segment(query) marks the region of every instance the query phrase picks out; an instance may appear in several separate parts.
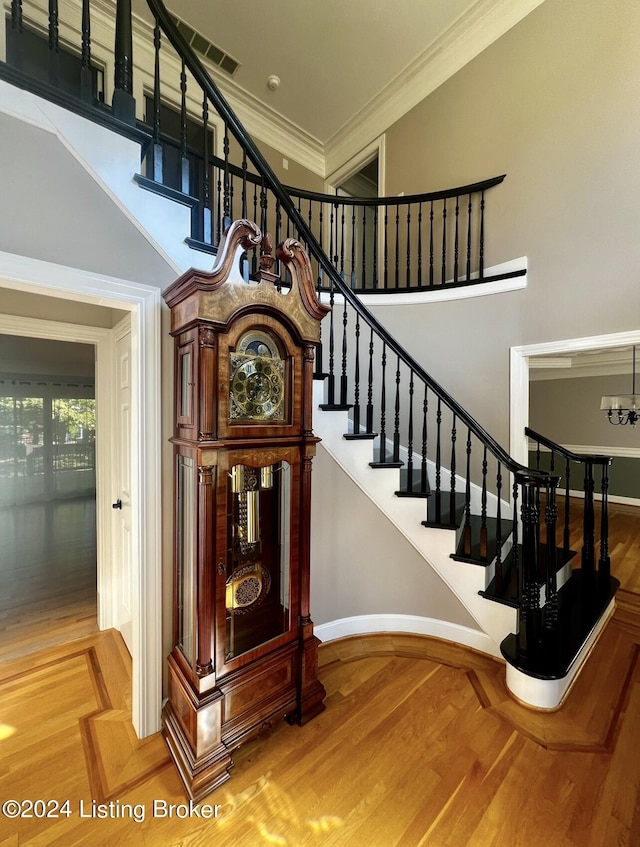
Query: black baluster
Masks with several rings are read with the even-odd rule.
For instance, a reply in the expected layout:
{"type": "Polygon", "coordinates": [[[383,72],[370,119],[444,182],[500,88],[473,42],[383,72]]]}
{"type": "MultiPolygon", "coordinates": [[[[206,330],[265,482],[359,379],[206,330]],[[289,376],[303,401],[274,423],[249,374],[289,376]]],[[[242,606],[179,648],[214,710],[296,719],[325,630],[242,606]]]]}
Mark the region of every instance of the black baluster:
{"type": "Polygon", "coordinates": [[[18,70],[22,70],[24,66],[24,52],[23,31],[24,33],[23,21],[22,0],[12,0],[11,5],[11,29],[15,36],[14,41],[15,48],[13,61],[15,66],[18,70]]]}
{"type": "Polygon", "coordinates": [[[160,94],[160,64],[161,30],[157,21],[154,28],[154,81],[153,104],[153,135],[152,158],[152,177],[155,182],[163,184],[163,150],[160,140],[161,103],[160,94]]]}
{"type": "Polygon", "coordinates": [[[435,471],[436,509],[436,522],[440,524],[441,516],[441,422],[442,418],[441,405],[441,398],[438,397],[436,420],[436,448],[435,471]]]}
{"type": "Polygon", "coordinates": [[[186,194],[191,194],[191,186],[190,163],[187,154],[187,106],[186,102],[187,86],[187,80],[185,63],[182,60],[180,79],[181,101],[181,125],[180,132],[181,154],[181,191],[186,194]]]}
{"type": "MultiPolygon", "coordinates": [[[[324,248],[324,221],[323,206],[321,202],[319,205],[319,242],[324,248]]],[[[321,264],[319,265],[317,285],[318,295],[324,286],[324,270],[321,264]]]]}
{"type": "Polygon", "coordinates": [[[413,493],[414,487],[413,472],[414,468],[413,455],[413,413],[414,391],[414,373],[411,368],[409,383],[409,412],[407,438],[407,486],[406,490],[410,493],[413,493]]]}
{"type": "Polygon", "coordinates": [[[479,279],[482,279],[484,275],[484,211],[485,207],[484,190],[481,194],[480,213],[480,223],[479,246],[479,279]]]}
{"type": "Polygon", "coordinates": [[[398,355],[397,360],[396,374],[395,377],[396,385],[394,409],[394,423],[393,446],[393,462],[397,464],[400,460],[400,385],[401,379],[400,362],[400,358],[398,355]]]}
{"type": "Polygon", "coordinates": [[[91,37],[90,14],[90,0],[83,0],[82,5],[81,34],[81,61],[80,84],[81,99],[85,102],[91,103],[93,99],[93,86],[91,66],[91,37]]]}
{"type": "Polygon", "coordinates": [[[384,210],[384,220],[383,243],[383,288],[388,291],[388,207],[385,203],[384,210]]]}
{"type": "Polygon", "coordinates": [[[360,286],[361,290],[366,290],[367,286],[366,259],[366,225],[367,221],[366,214],[366,206],[362,206],[362,278],[360,286]]]}
{"type": "Polygon", "coordinates": [[[343,325],[342,348],[341,376],[340,383],[340,405],[347,406],[348,383],[347,374],[347,342],[348,320],[347,300],[343,296],[343,316],[342,321],[343,325]]]}
{"type": "Polygon", "coordinates": [[[551,450],[550,463],[550,472],[553,474],[555,470],[555,450],[553,449],[551,450]]]}
{"type": "Polygon", "coordinates": [[[352,207],[352,221],[351,244],[351,265],[350,286],[352,289],[356,288],[357,283],[355,265],[356,229],[356,207],[354,203],[352,207]]]}
{"type": "Polygon", "coordinates": [[[545,580],[546,592],[545,615],[545,629],[554,629],[558,620],[557,575],[557,553],[556,530],[557,513],[556,496],[556,489],[559,479],[550,479],[546,487],[545,521],[546,535],[546,569],[545,580]]]}
{"type": "Polygon", "coordinates": [[[541,450],[541,446],[540,441],[536,442],[536,469],[540,470],[541,450]]]}
{"type": "Polygon", "coordinates": [[[463,534],[463,547],[464,555],[469,556],[471,555],[471,494],[471,454],[472,450],[471,435],[470,429],[468,429],[466,447],[466,472],[465,495],[465,514],[463,534]]]}
{"type": "Polygon", "coordinates": [[[345,267],[344,263],[345,257],[345,204],[341,203],[340,228],[340,277],[344,282],[345,276],[345,267]]]}
{"type": "Polygon", "coordinates": [[[497,594],[500,595],[503,589],[503,568],[502,549],[503,545],[502,538],[502,534],[501,495],[502,483],[501,464],[499,462],[497,467],[496,484],[497,507],[496,514],[496,547],[495,570],[495,589],[497,594]]]}
{"type": "Polygon", "coordinates": [[[411,286],[411,250],[410,227],[411,220],[410,207],[410,203],[407,207],[407,241],[406,250],[407,254],[406,259],[406,283],[405,287],[408,288],[411,286]]]}
{"type": "Polygon", "coordinates": [[[360,432],[360,388],[359,384],[360,378],[360,361],[359,357],[360,335],[360,315],[356,310],[355,333],[355,353],[354,376],[354,393],[353,416],[353,431],[357,436],[360,432]]]}
{"type": "Polygon", "coordinates": [[[429,284],[432,288],[434,284],[434,228],[433,226],[434,218],[433,199],[430,203],[430,211],[429,215],[430,223],[429,250],[429,284]]]}
{"type": "Polygon", "coordinates": [[[608,464],[603,464],[602,468],[601,487],[602,497],[601,508],[600,556],[598,565],[599,575],[601,582],[604,586],[608,585],[610,574],[609,538],[608,503],[608,490],[609,486],[608,471],[608,464]]]}
{"type": "Polygon", "coordinates": [[[267,192],[264,177],[263,175],[261,178],[260,203],[260,229],[264,235],[267,231],[267,192]]]}
{"type": "Polygon", "coordinates": [[[327,379],[327,397],[328,405],[332,406],[335,405],[335,384],[334,361],[334,297],[335,299],[333,276],[330,279],[330,286],[329,303],[330,307],[329,320],[329,373],[327,379]]]}
{"type": "Polygon", "coordinates": [[[426,382],[424,386],[423,407],[422,440],[421,449],[421,484],[420,489],[422,493],[428,494],[428,467],[427,460],[428,438],[428,390],[426,382]]]}
{"type": "Polygon", "coordinates": [[[235,218],[234,196],[235,190],[235,177],[233,173],[229,173],[229,208],[228,217],[230,224],[235,218]]]}
{"type": "MultiPolygon", "coordinates": [[[[224,212],[223,205],[222,171],[218,165],[212,163],[211,168],[211,174],[216,175],[217,173],[217,178],[213,177],[212,181],[215,186],[215,227],[211,227],[215,230],[215,243],[219,244],[223,231],[224,212]]],[[[252,251],[256,268],[258,262],[257,251],[252,251]]],[[[257,221],[257,217],[254,215],[254,221],[257,221]]]]}
{"type": "Polygon", "coordinates": [[[366,416],[366,430],[367,434],[373,434],[373,366],[374,342],[373,329],[370,327],[369,355],[368,378],[366,416]]]}
{"type": "Polygon", "coordinates": [[[400,218],[399,213],[399,205],[396,203],[395,228],[395,277],[394,275],[395,282],[394,286],[396,290],[399,288],[399,222],[400,218]]]}
{"type": "Polygon", "coordinates": [[[582,566],[583,572],[593,572],[595,565],[595,526],[593,462],[589,460],[585,461],[584,496],[583,541],[582,556],[582,566]]]}
{"type": "Polygon", "coordinates": [[[472,195],[468,194],[468,209],[467,232],[466,257],[466,281],[470,283],[471,277],[471,264],[472,244],[471,246],[472,238],[472,195]]]}
{"type": "Polygon", "coordinates": [[[443,201],[442,232],[442,256],[441,279],[441,283],[443,286],[446,282],[446,259],[447,241],[446,237],[447,233],[447,208],[446,197],[443,201]]]}
{"type": "Polygon", "coordinates": [[[379,286],[378,273],[378,246],[377,242],[378,234],[378,207],[374,206],[374,225],[373,230],[374,234],[373,255],[373,286],[376,290],[379,286]]]}
{"type": "Polygon", "coordinates": [[[518,598],[522,598],[522,568],[520,564],[519,537],[519,527],[518,504],[519,486],[517,480],[514,480],[512,491],[513,502],[512,559],[511,563],[512,581],[512,585],[515,578],[515,585],[513,586],[516,590],[518,598]]]}
{"type": "Polygon", "coordinates": [[[526,648],[529,652],[537,646],[540,630],[540,602],[539,585],[537,581],[537,575],[539,556],[539,513],[536,486],[529,480],[524,480],[522,490],[522,504],[521,508],[522,522],[522,559],[523,589],[521,601],[522,617],[525,623],[526,648]]]}
{"type": "MultiPolygon", "coordinates": [[[[241,212],[242,219],[246,219],[248,211],[247,184],[247,175],[248,165],[246,151],[243,150],[242,165],[242,214],[241,212]]],[[[276,237],[276,245],[281,243],[280,221],[278,223],[276,237]]],[[[276,207],[279,213],[279,201],[276,207]]]]}
{"type": "MultiPolygon", "coordinates": [[[[230,150],[228,128],[225,122],[225,129],[223,141],[223,154],[224,158],[223,181],[223,232],[231,225],[231,213],[229,169],[229,148],[230,150]]],[[[261,210],[263,205],[264,183],[263,177],[261,196],[261,210]]],[[[263,234],[266,232],[261,218],[261,227],[263,234]]]]}
{"type": "Polygon", "coordinates": [[[453,525],[455,518],[455,506],[456,484],[456,442],[457,438],[456,421],[456,415],[454,411],[452,420],[451,441],[451,454],[450,477],[450,521],[453,525]]]}
{"type": "MultiPolygon", "coordinates": [[[[209,132],[208,128],[209,116],[208,100],[206,94],[203,99],[203,174],[202,197],[202,240],[207,243],[213,244],[210,181],[209,146],[209,132]]],[[[218,232],[218,243],[220,238],[221,232],[218,232]]]]}
{"type": "MultiPolygon", "coordinates": [[[[276,198],[275,215],[275,244],[278,245],[283,241],[282,236],[282,214],[280,200],[276,198]]],[[[281,262],[278,260],[276,268],[276,272],[280,277],[281,273],[281,262]]],[[[318,355],[318,351],[316,351],[316,358],[318,355]]]]}
{"type": "Polygon", "coordinates": [[[387,454],[386,445],[386,355],[386,342],[383,341],[382,355],[381,360],[381,385],[380,428],[380,448],[379,463],[385,463],[387,454]]]}
{"type": "Polygon", "coordinates": [[[335,221],[337,217],[337,204],[333,203],[330,208],[330,234],[329,255],[336,269],[337,267],[338,258],[335,252],[337,250],[337,246],[334,248],[334,235],[335,237],[335,244],[337,245],[337,233],[335,221]]]}
{"type": "Polygon", "coordinates": [[[132,33],[131,0],[117,0],[116,16],[114,60],[114,92],[112,102],[113,113],[116,118],[130,125],[135,125],[135,101],[132,95],[133,89],[133,44],[132,33]]]}
{"type": "Polygon", "coordinates": [[[418,249],[417,272],[417,286],[422,288],[422,220],[423,216],[422,207],[422,200],[419,205],[418,220],[418,249]]]}
{"type": "Polygon", "coordinates": [[[565,465],[565,472],[564,476],[565,482],[564,513],[564,524],[563,543],[564,561],[566,561],[570,550],[570,461],[567,457],[565,465]]]}
{"type": "Polygon", "coordinates": [[[454,247],[454,267],[453,278],[454,282],[458,282],[458,271],[459,249],[459,197],[456,195],[455,216],[454,247]]]}
{"type": "Polygon", "coordinates": [[[55,87],[59,84],[60,63],[59,42],[59,23],[58,0],[49,0],[48,9],[48,38],[49,52],[48,56],[49,64],[49,82],[55,87]]]}
{"type": "Polygon", "coordinates": [[[483,451],[482,472],[481,507],[480,549],[480,557],[485,560],[488,558],[488,541],[487,518],[487,448],[485,444],[483,451]]]}

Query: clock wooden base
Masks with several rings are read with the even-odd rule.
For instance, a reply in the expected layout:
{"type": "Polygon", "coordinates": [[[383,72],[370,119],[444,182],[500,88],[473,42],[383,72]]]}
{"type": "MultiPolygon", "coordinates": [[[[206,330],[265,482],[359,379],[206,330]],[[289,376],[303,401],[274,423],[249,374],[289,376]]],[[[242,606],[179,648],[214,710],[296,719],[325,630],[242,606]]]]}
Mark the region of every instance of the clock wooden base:
{"type": "Polygon", "coordinates": [[[296,643],[283,648],[220,680],[213,690],[200,693],[194,691],[174,657],[169,656],[169,684],[170,696],[163,713],[163,734],[188,796],[197,802],[229,779],[233,764],[231,753],[243,743],[268,734],[279,721],[286,719],[289,723],[302,725],[324,710],[325,689],[315,675],[318,639],[312,637],[305,650],[296,643]]]}

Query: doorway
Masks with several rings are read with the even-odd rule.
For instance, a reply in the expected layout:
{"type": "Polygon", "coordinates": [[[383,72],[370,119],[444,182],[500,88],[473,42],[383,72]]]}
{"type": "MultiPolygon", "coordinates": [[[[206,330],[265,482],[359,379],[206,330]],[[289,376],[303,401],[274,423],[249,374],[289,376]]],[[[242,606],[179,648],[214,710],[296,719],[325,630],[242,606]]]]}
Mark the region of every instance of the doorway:
{"type": "MultiPolygon", "coordinates": [[[[131,561],[132,655],[132,721],[137,734],[142,738],[159,730],[161,721],[162,687],[161,547],[160,414],[160,289],[103,276],[78,269],[0,253],[0,294],[20,292],[52,299],[72,315],[82,304],[130,313],[132,346],[131,367],[131,499],[132,539],[133,553],[131,561]]],[[[110,433],[115,406],[115,344],[113,328],[77,323],[57,323],[53,320],[0,314],[0,333],[94,344],[96,355],[96,402],[100,417],[110,433]]],[[[98,618],[100,629],[115,626],[113,587],[116,583],[112,554],[113,451],[108,437],[96,440],[96,489],[98,580],[98,618]]]]}
{"type": "Polygon", "coordinates": [[[0,660],[7,660],[72,640],[97,630],[96,576],[97,572],[95,491],[95,353],[92,345],[20,337],[0,334],[0,614],[4,623],[0,633],[0,660]]]}

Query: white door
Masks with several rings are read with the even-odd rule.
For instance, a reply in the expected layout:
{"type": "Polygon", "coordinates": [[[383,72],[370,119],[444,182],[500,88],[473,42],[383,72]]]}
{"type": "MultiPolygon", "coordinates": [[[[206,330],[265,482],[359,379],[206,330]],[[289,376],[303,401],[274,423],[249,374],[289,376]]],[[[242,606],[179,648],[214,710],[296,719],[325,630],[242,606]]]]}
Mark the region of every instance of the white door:
{"type": "Polygon", "coordinates": [[[114,487],[113,506],[114,612],[115,624],[121,633],[129,651],[133,653],[132,594],[132,557],[133,553],[131,483],[131,397],[131,336],[130,317],[128,316],[115,328],[116,382],[117,411],[115,419],[113,445],[114,487]]]}

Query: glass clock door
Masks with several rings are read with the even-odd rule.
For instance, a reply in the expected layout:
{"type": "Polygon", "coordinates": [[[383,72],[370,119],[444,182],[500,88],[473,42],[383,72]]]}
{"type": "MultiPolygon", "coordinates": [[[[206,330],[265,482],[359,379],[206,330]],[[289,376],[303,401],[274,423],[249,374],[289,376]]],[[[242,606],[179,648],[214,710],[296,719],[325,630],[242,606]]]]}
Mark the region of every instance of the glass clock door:
{"type": "Polygon", "coordinates": [[[242,464],[233,465],[228,476],[227,554],[225,595],[226,615],[225,660],[228,661],[287,632],[290,626],[290,571],[291,467],[288,462],[282,461],[262,467],[252,467],[242,464]]]}

